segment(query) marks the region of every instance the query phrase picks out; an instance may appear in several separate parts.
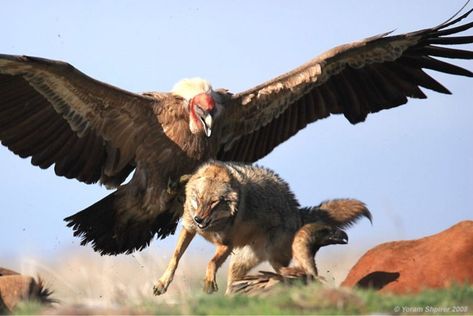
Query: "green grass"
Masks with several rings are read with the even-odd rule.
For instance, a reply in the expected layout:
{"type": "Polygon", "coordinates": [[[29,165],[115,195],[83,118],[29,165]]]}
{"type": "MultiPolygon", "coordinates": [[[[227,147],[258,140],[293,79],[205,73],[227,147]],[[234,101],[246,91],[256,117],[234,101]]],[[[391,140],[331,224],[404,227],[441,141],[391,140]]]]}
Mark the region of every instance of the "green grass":
{"type": "MultiPolygon", "coordinates": [[[[329,314],[442,314],[446,315],[471,314],[473,310],[473,286],[469,285],[452,287],[447,289],[429,290],[413,295],[402,295],[380,294],[374,291],[362,290],[352,290],[340,288],[331,289],[323,288],[315,284],[308,286],[281,287],[263,297],[257,297],[239,296],[227,297],[220,293],[212,295],[199,294],[182,302],[174,304],[158,304],[152,301],[148,301],[135,306],[127,306],[116,310],[117,313],[121,311],[161,315],[176,314],[221,315],[250,315],[255,314],[262,315],[266,314],[273,315],[329,314]]],[[[34,303],[23,303],[16,309],[15,314],[36,314],[41,311],[41,307],[34,303]]]]}
{"type": "Polygon", "coordinates": [[[202,295],[183,304],[171,306],[167,305],[149,305],[147,311],[154,314],[179,314],[220,315],[230,314],[237,315],[265,314],[276,315],[325,314],[447,314],[471,314],[473,310],[473,286],[454,286],[448,289],[434,290],[429,290],[413,295],[382,295],[374,291],[362,290],[334,289],[325,289],[316,285],[304,287],[282,288],[265,297],[252,297],[242,296],[226,297],[221,294],[206,296],[202,295]]]}
{"type": "Polygon", "coordinates": [[[41,313],[41,312],[44,308],[44,306],[38,302],[34,301],[29,301],[31,302],[23,302],[19,303],[14,311],[15,316],[16,315],[36,315],[41,313]]]}

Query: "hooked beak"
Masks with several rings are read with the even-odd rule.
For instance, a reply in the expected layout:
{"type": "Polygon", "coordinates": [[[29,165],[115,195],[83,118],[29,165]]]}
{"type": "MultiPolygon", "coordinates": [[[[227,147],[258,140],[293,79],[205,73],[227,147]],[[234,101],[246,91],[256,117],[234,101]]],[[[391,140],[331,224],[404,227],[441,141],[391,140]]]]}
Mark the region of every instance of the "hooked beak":
{"type": "Polygon", "coordinates": [[[202,116],[199,116],[199,118],[203,126],[205,134],[208,137],[210,137],[212,132],[212,127],[213,119],[210,113],[206,112],[204,112],[202,116]]]}
{"type": "Polygon", "coordinates": [[[326,240],[328,244],[347,244],[348,242],[348,236],[343,230],[337,229],[333,231],[328,235],[326,240]]]}

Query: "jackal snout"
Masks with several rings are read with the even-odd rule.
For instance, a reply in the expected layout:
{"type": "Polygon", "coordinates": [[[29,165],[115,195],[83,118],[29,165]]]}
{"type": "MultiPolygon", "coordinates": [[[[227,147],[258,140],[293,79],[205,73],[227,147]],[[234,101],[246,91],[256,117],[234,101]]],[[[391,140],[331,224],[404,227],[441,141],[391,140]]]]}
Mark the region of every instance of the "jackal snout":
{"type": "Polygon", "coordinates": [[[200,210],[196,210],[193,217],[192,218],[196,226],[201,229],[205,229],[211,223],[212,219],[211,209],[209,209],[205,211],[200,210]]]}

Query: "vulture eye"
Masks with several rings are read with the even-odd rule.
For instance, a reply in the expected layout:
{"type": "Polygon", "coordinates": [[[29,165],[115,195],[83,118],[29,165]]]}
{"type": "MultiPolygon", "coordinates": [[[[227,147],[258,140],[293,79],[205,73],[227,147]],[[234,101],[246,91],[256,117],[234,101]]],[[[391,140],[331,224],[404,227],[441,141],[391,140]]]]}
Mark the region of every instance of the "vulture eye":
{"type": "Polygon", "coordinates": [[[203,116],[205,112],[202,107],[198,104],[196,104],[195,107],[196,114],[200,116],[203,116]]]}

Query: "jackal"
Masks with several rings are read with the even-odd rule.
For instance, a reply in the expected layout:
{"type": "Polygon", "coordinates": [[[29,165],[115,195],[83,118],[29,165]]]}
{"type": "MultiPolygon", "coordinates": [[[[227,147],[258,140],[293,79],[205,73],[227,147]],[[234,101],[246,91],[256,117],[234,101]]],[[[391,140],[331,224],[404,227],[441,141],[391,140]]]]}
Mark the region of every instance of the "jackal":
{"type": "Polygon", "coordinates": [[[173,256],[166,270],[153,289],[157,295],[164,293],[172,280],[180,258],[196,233],[216,245],[216,253],[208,264],[203,289],[210,294],[218,289],[216,279],[216,272],[230,254],[232,254],[228,275],[227,294],[231,291],[232,282],[245,276],[253,267],[264,261],[268,261],[277,273],[294,259],[294,265],[313,277],[318,276],[313,254],[323,245],[317,244],[314,233],[327,235],[327,244],[348,242],[348,236],[341,229],[349,226],[364,215],[371,221],[371,214],[362,202],[352,199],[342,199],[326,201],[315,207],[301,207],[286,182],[274,172],[266,168],[236,163],[226,163],[214,161],[203,164],[190,178],[185,189],[186,196],[184,204],[183,227],[173,256]]]}

